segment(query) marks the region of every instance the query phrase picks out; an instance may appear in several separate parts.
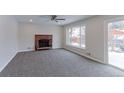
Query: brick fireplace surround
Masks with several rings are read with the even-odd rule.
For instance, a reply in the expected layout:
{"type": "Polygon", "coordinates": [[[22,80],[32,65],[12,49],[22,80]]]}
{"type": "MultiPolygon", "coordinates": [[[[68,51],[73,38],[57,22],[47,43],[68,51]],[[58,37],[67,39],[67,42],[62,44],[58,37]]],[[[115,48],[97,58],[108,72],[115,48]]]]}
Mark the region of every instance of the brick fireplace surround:
{"type": "Polygon", "coordinates": [[[52,48],[52,35],[35,35],[35,50],[37,51],[41,50],[50,49],[52,48]]]}

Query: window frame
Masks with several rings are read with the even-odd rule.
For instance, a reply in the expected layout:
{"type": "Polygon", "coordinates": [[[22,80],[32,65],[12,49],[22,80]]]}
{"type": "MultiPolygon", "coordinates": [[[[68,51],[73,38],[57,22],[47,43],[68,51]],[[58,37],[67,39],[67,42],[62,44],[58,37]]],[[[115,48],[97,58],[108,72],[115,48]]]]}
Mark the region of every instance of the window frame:
{"type": "Polygon", "coordinates": [[[86,25],[81,25],[83,24],[74,26],[66,27],[66,45],[73,47],[82,49],[86,49],[86,25]],[[78,27],[80,28],[80,42],[79,46],[75,46],[71,44],[70,37],[70,31],[69,31],[70,29],[72,33],[72,29],[78,27]],[[84,39],[85,37],[84,41],[85,39],[84,43],[84,47],[82,47],[82,37],[83,37],[81,32],[81,28],[84,27],[85,27],[84,33],[85,33],[84,37],[85,35],[84,39]]]}

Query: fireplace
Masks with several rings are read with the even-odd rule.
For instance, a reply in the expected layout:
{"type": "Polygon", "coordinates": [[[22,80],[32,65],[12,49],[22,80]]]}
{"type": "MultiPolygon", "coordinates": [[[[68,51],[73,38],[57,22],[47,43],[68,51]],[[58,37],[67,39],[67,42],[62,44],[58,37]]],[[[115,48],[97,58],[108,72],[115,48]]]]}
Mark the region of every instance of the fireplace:
{"type": "Polygon", "coordinates": [[[45,39],[41,40],[39,40],[38,44],[39,42],[39,46],[40,48],[45,47],[50,47],[49,42],[49,40],[45,39]]]}
{"type": "Polygon", "coordinates": [[[52,47],[52,35],[35,35],[35,50],[38,51],[38,50],[51,49],[52,47]]]}

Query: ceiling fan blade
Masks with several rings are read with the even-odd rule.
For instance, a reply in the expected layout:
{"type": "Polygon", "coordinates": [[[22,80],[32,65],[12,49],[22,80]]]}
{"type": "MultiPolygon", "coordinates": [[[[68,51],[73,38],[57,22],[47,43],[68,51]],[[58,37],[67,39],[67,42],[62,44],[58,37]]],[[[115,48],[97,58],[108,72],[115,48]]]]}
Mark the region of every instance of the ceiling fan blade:
{"type": "Polygon", "coordinates": [[[58,20],[67,20],[65,19],[55,19],[58,20]]]}

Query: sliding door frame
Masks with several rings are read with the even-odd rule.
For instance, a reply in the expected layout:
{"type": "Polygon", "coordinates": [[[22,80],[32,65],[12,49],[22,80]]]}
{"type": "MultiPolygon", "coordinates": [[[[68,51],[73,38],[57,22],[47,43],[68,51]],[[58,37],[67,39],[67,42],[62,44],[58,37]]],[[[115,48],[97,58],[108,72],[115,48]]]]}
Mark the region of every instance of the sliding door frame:
{"type": "Polygon", "coordinates": [[[105,20],[104,23],[104,62],[108,64],[109,64],[109,60],[108,47],[108,24],[112,22],[120,21],[124,20],[124,15],[123,17],[119,17],[113,18],[109,20],[105,20]]]}

